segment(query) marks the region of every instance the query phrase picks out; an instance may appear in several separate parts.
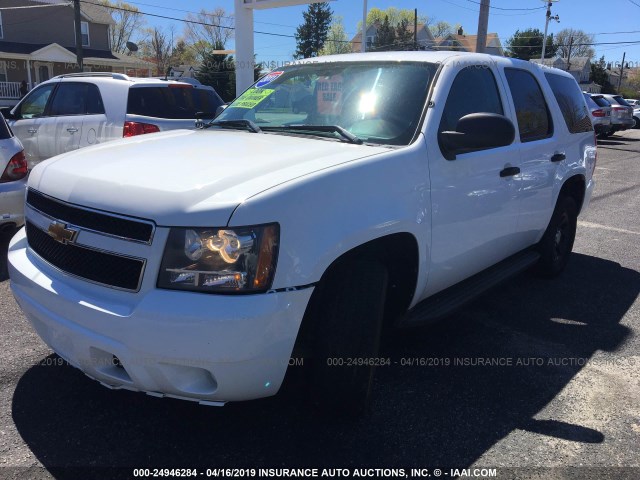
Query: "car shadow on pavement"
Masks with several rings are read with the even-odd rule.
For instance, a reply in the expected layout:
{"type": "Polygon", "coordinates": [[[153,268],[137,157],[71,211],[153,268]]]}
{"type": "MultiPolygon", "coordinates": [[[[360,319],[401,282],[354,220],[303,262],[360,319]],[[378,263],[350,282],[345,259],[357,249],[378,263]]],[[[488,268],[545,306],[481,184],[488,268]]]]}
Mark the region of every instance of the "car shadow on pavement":
{"type": "MultiPolygon", "coordinates": [[[[13,396],[12,415],[18,431],[35,456],[56,478],[74,478],[74,470],[56,468],[100,466],[190,468],[223,467],[249,468],[270,467],[377,467],[466,468],[511,431],[518,429],[577,442],[600,443],[606,440],[603,432],[553,419],[535,419],[536,415],[563,390],[596,351],[615,352],[630,332],[620,322],[640,292],[640,273],[606,260],[574,253],[565,274],[555,280],[544,280],[525,273],[492,291],[451,318],[428,328],[390,332],[384,339],[381,356],[391,358],[392,365],[378,368],[372,413],[358,422],[345,422],[320,415],[306,402],[302,379],[304,368],[291,368],[283,389],[275,398],[230,404],[223,408],[205,407],[188,402],[153,398],[143,394],[106,389],[69,366],[54,366],[58,357],[50,356],[40,365],[31,367],[20,379],[13,396]]],[[[131,470],[123,469],[122,476],[131,476],[131,470]]],[[[115,479],[113,470],[104,475],[115,479]]]]}

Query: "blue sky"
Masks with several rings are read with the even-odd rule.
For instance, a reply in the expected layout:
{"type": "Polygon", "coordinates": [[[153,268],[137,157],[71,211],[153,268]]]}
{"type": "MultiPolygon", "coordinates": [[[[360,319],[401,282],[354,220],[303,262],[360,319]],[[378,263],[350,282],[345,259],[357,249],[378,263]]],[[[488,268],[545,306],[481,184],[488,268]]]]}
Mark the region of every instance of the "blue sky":
{"type": "MultiPolygon", "coordinates": [[[[636,67],[640,64],[640,0],[609,0],[605,2],[598,0],[561,0],[553,5],[552,13],[560,15],[560,23],[550,22],[549,33],[556,32],[563,28],[581,29],[588,33],[596,34],[595,42],[606,42],[638,41],[637,45],[595,45],[597,58],[604,54],[608,62],[620,62],[626,50],[626,61],[632,61],[636,67]],[[609,32],[633,32],[615,34],[609,32]]],[[[475,0],[368,0],[368,6],[383,9],[392,6],[399,8],[417,8],[419,15],[425,15],[454,24],[460,23],[468,34],[476,34],[479,8],[475,0]]],[[[489,32],[497,32],[503,43],[517,30],[532,27],[544,29],[545,10],[525,11],[506,11],[495,8],[533,8],[546,6],[541,0],[491,0],[491,12],[489,22],[489,32]]],[[[195,11],[220,7],[233,14],[234,0],[141,0],[129,2],[144,12],[181,18],[187,15],[186,11],[195,11]]],[[[297,26],[301,23],[304,6],[255,11],[255,30],[288,35],[293,35],[297,26]]],[[[295,39],[255,34],[255,45],[259,61],[280,62],[290,60],[295,48],[295,39]]],[[[355,33],[357,23],[362,17],[362,0],[336,0],[331,3],[334,14],[342,16],[346,30],[350,36],[355,33]]],[[[173,23],[178,34],[182,31],[183,23],[147,17],[147,22],[152,25],[168,26],[173,23]]],[[[233,49],[233,41],[228,47],[233,49]]]]}

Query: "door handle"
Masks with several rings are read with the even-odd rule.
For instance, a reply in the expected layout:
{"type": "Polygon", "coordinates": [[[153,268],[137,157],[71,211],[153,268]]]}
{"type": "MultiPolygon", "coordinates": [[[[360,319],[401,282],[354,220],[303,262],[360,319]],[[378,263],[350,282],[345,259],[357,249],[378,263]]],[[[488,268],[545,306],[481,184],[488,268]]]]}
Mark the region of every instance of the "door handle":
{"type": "Polygon", "coordinates": [[[37,133],[37,129],[28,129],[28,131],[27,129],[28,133],[34,134],[37,133]]]}
{"type": "Polygon", "coordinates": [[[506,167],[501,171],[500,172],[500,177],[507,177],[516,175],[520,173],[520,168],[518,167],[506,167]]]}
{"type": "Polygon", "coordinates": [[[566,159],[566,155],[563,153],[556,153],[550,158],[551,162],[558,162],[562,161],[566,159]]]}
{"type": "Polygon", "coordinates": [[[67,132],[72,133],[74,133],[78,131],[78,130],[79,129],[71,127],[73,128],[67,128],[67,132]]]}

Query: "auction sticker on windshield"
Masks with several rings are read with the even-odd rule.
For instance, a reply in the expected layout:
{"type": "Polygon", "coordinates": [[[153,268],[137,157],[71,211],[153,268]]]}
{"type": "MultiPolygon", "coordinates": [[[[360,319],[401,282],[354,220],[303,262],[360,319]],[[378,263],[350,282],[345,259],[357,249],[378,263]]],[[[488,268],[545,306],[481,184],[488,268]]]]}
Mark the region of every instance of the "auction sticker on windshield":
{"type": "Polygon", "coordinates": [[[281,71],[275,71],[277,72],[272,72],[268,74],[259,81],[256,83],[255,87],[258,88],[262,88],[262,87],[267,85],[275,80],[285,72],[281,71]]]}
{"type": "Polygon", "coordinates": [[[234,103],[233,101],[232,107],[237,108],[251,109],[255,107],[271,95],[275,91],[272,89],[251,89],[244,92],[234,103]]]}

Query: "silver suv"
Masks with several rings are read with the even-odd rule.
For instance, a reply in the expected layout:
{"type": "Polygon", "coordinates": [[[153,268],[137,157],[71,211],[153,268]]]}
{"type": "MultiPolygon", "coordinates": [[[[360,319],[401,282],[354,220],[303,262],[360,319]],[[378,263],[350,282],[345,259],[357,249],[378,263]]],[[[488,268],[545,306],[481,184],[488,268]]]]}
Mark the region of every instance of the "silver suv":
{"type": "Polygon", "coordinates": [[[584,95],[596,135],[604,135],[611,130],[611,107],[607,101],[603,99],[603,97],[599,95],[591,95],[585,92],[584,95]]]}
{"type": "Polygon", "coordinates": [[[214,113],[223,102],[213,88],[199,84],[149,78],[135,78],[115,73],[81,73],[58,76],[37,86],[13,108],[7,118],[12,129],[23,144],[30,168],[47,158],[84,147],[125,137],[183,128],[195,128],[196,112],[214,113]]]}
{"type": "Polygon", "coordinates": [[[635,122],[633,118],[633,107],[627,104],[625,100],[619,95],[603,94],[602,96],[610,103],[612,108],[611,121],[611,129],[607,135],[611,135],[618,131],[626,130],[635,127],[635,122]]]}

